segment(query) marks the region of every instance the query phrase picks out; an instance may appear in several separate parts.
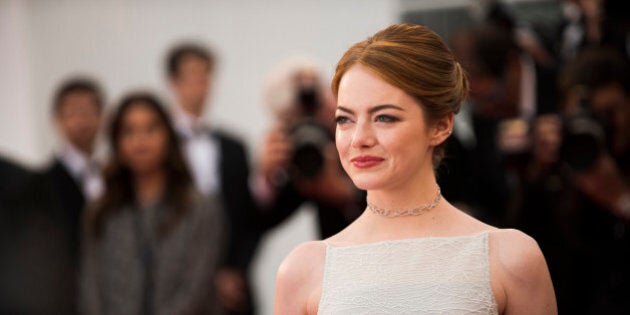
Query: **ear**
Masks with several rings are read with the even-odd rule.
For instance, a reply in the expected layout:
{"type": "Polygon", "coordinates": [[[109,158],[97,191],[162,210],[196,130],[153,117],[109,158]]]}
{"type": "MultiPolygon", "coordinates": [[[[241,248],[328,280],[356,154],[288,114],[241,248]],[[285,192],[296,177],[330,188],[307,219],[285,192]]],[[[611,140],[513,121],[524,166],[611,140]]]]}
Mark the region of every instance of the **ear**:
{"type": "Polygon", "coordinates": [[[448,115],[439,119],[434,123],[432,128],[430,138],[431,136],[430,143],[433,146],[437,146],[444,142],[451,134],[453,129],[454,114],[452,113],[448,115]]]}

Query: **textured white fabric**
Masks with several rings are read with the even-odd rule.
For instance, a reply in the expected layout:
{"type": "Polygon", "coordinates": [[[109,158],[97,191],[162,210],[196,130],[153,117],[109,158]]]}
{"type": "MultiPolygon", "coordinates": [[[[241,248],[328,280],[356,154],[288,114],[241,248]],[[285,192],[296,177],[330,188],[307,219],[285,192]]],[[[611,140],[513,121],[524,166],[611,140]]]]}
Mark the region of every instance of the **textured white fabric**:
{"type": "Polygon", "coordinates": [[[469,236],[420,238],[389,241],[342,247],[327,246],[321,297],[318,314],[497,314],[497,307],[491,287],[488,248],[488,232],[469,236]]]}

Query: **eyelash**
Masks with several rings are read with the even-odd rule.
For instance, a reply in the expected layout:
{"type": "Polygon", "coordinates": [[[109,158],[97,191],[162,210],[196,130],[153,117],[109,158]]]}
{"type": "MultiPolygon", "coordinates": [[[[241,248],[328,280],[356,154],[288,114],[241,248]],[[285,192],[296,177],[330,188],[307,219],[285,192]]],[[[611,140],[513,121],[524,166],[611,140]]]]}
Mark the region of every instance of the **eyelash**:
{"type": "Polygon", "coordinates": [[[337,124],[341,124],[346,123],[349,121],[349,118],[344,116],[337,116],[336,118],[335,116],[335,121],[337,124]]]}
{"type": "MultiPolygon", "coordinates": [[[[379,115],[375,117],[375,122],[390,123],[398,122],[400,120],[399,119],[393,116],[387,115],[379,115]]],[[[348,117],[344,116],[339,116],[335,118],[335,122],[338,124],[343,124],[349,122],[350,120],[348,117]]]]}
{"type": "Polygon", "coordinates": [[[393,123],[399,121],[399,119],[395,117],[388,115],[378,115],[375,119],[376,122],[391,123],[393,123]]]}

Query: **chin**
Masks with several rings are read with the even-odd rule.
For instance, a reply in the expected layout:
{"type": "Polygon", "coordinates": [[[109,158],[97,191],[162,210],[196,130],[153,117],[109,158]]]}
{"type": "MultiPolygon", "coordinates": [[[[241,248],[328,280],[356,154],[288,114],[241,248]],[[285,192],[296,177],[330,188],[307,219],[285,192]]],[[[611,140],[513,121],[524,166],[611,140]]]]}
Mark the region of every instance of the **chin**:
{"type": "Polygon", "coordinates": [[[385,181],[383,176],[379,176],[375,174],[360,174],[358,175],[351,176],[352,181],[357,188],[361,190],[377,190],[385,186],[385,181]]]}
{"type": "Polygon", "coordinates": [[[152,161],[136,161],[136,162],[129,165],[131,172],[137,175],[143,175],[154,172],[154,171],[159,170],[159,164],[155,163],[152,161]]]}

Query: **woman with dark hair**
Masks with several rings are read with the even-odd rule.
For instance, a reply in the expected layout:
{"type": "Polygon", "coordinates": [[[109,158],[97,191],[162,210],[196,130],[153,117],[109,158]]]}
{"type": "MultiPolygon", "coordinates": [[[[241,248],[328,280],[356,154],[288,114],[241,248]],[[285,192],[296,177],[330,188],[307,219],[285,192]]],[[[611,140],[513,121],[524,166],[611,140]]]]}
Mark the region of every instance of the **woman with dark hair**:
{"type": "Polygon", "coordinates": [[[460,65],[439,36],[426,27],[407,24],[397,24],[380,31],[373,36],[352,46],[339,61],[332,84],[333,93],[337,96],[336,126],[336,144],[343,167],[357,187],[367,191],[367,207],[361,216],[341,232],[323,241],[309,242],[301,245],[288,255],[278,271],[275,314],[557,314],[554,291],[543,255],[534,240],[520,231],[498,229],[479,221],[453,206],[443,198],[436,181],[435,170],[444,154],[445,140],[451,135],[454,117],[467,93],[468,81],[460,65]]]}
{"type": "Polygon", "coordinates": [[[112,120],[109,139],[113,152],[105,171],[106,190],[103,196],[86,214],[81,289],[81,312],[87,314],[184,314],[213,313],[215,305],[213,287],[213,276],[218,262],[221,224],[217,203],[196,192],[184,160],[179,150],[178,140],[169,118],[158,99],[150,94],[136,93],[124,98],[112,120]]]}

